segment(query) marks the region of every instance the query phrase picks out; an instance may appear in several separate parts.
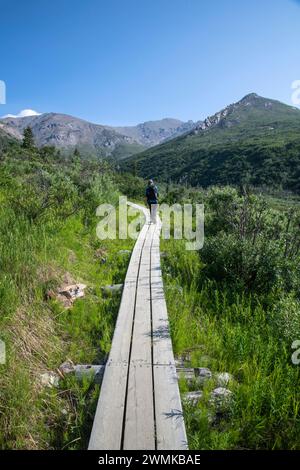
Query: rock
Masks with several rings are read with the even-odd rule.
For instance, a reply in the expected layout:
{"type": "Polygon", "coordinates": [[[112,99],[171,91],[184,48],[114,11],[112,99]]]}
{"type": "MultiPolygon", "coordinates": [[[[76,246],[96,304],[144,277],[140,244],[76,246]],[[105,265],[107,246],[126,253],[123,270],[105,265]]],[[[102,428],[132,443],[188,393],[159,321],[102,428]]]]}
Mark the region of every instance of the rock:
{"type": "Polygon", "coordinates": [[[199,380],[203,380],[210,379],[212,376],[212,372],[207,368],[202,367],[198,368],[194,368],[195,377],[199,379],[199,380]]]}
{"type": "Polygon", "coordinates": [[[233,380],[233,376],[230,374],[226,372],[222,372],[224,373],[218,373],[216,377],[217,381],[218,388],[219,387],[225,387],[233,380]]]}
{"type": "Polygon", "coordinates": [[[100,384],[102,380],[105,368],[105,364],[97,365],[75,365],[71,360],[67,360],[60,366],[58,370],[62,377],[63,378],[66,374],[74,373],[76,378],[81,381],[84,377],[93,376],[95,383],[100,384]]]}
{"type": "Polygon", "coordinates": [[[59,377],[56,373],[51,371],[52,372],[46,372],[40,375],[41,383],[42,386],[53,387],[53,386],[56,387],[59,385],[59,377]]]}
{"type": "Polygon", "coordinates": [[[105,369],[105,365],[76,365],[75,368],[75,377],[80,380],[81,380],[85,377],[94,377],[94,382],[97,384],[101,384],[105,369]]]}
{"type": "Polygon", "coordinates": [[[77,283],[78,284],[65,285],[59,288],[58,291],[55,296],[56,300],[60,301],[64,306],[66,308],[71,308],[73,304],[73,303],[77,298],[81,298],[84,297],[84,290],[87,286],[85,284],[77,283]]]}
{"type": "Polygon", "coordinates": [[[84,284],[77,283],[79,284],[74,284],[65,286],[59,289],[59,294],[65,296],[66,298],[74,300],[78,298],[84,297],[84,290],[87,286],[84,284]]]}
{"type": "Polygon", "coordinates": [[[223,408],[229,405],[230,402],[233,397],[233,392],[223,387],[219,387],[215,389],[214,389],[211,394],[211,403],[217,407],[218,408],[223,408]]]}
{"type": "Polygon", "coordinates": [[[168,257],[168,253],[164,251],[162,252],[160,252],[160,257],[163,258],[167,258],[168,257]]]}
{"type": "Polygon", "coordinates": [[[71,298],[67,298],[66,296],[60,294],[56,294],[55,299],[56,297],[56,300],[62,303],[65,309],[67,309],[71,308],[73,304],[73,300],[71,298]]]}
{"type": "Polygon", "coordinates": [[[60,365],[59,370],[63,375],[65,375],[71,373],[75,371],[75,367],[72,361],[66,360],[68,361],[66,361],[60,365]]]}
{"type": "Polygon", "coordinates": [[[131,254],[131,251],[130,250],[122,249],[124,250],[119,250],[118,253],[121,254],[127,254],[125,255],[130,254],[131,254]]]}
{"type": "Polygon", "coordinates": [[[193,368],[189,368],[179,367],[177,368],[176,369],[178,378],[183,378],[191,382],[195,377],[194,369],[193,368]]]}
{"type": "Polygon", "coordinates": [[[185,400],[190,403],[190,404],[195,405],[200,401],[203,395],[203,392],[201,391],[195,391],[191,392],[188,392],[184,394],[184,400],[185,400]]]}
{"type": "Polygon", "coordinates": [[[109,285],[101,287],[101,290],[104,295],[108,295],[112,294],[119,293],[121,292],[123,288],[123,284],[115,284],[113,285],[109,285]]]}

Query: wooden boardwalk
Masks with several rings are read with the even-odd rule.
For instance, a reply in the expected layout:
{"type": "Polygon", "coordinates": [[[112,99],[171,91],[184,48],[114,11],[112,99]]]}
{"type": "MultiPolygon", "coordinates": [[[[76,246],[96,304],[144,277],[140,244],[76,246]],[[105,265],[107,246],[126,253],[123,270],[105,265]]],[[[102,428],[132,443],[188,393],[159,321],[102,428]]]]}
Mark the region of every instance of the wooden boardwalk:
{"type": "Polygon", "coordinates": [[[110,353],[106,366],[89,444],[89,450],[187,450],[187,441],[171,340],[169,332],[167,309],[164,294],[160,260],[160,250],[159,246],[161,225],[160,221],[156,224],[149,224],[149,209],[129,203],[134,207],[144,211],[146,222],[139,235],[132,253],[127,273],[110,353]]]}

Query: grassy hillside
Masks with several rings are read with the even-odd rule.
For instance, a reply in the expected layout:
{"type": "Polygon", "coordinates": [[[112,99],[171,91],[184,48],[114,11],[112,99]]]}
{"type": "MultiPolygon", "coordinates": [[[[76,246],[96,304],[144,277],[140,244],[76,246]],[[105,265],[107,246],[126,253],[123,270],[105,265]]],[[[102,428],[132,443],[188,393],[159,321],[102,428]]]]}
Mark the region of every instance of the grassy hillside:
{"type": "Polygon", "coordinates": [[[253,94],[247,96],[239,102],[226,108],[202,123],[194,131],[125,160],[122,166],[127,171],[134,171],[141,176],[158,178],[167,181],[183,182],[204,187],[215,184],[240,184],[246,182],[255,185],[264,185],[299,191],[300,159],[300,110],[291,107],[276,101],[263,98],[253,94]]]}

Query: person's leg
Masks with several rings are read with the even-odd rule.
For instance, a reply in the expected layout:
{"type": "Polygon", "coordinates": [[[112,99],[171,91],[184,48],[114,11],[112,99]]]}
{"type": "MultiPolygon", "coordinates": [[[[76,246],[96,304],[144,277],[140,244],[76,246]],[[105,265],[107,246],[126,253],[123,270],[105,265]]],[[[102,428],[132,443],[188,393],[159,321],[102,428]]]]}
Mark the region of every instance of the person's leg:
{"type": "Polygon", "coordinates": [[[152,204],[149,202],[148,201],[148,205],[150,213],[150,225],[152,222],[152,207],[151,209],[152,204]]]}
{"type": "Polygon", "coordinates": [[[157,220],[157,216],[158,204],[152,204],[151,207],[151,219],[152,223],[156,224],[157,220]]]}

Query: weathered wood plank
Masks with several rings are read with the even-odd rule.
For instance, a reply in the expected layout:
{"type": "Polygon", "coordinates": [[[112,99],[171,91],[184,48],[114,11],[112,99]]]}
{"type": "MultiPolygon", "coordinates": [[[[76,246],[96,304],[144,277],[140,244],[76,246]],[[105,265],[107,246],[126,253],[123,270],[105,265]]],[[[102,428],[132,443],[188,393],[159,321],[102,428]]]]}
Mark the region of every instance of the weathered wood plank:
{"type": "Polygon", "coordinates": [[[151,255],[151,281],[152,313],[153,335],[153,368],[156,430],[157,450],[187,450],[187,439],[178,384],[178,380],[176,370],[169,327],[167,308],[165,299],[160,259],[159,242],[160,227],[158,226],[154,236],[151,255]]]}
{"type": "Polygon", "coordinates": [[[129,265],[125,281],[117,320],[110,353],[109,357],[109,361],[118,363],[119,362],[128,361],[129,357],[129,352],[131,340],[132,326],[134,311],[137,280],[141,255],[144,242],[149,226],[144,226],[141,232],[138,240],[135,245],[129,265]]]}
{"type": "Polygon", "coordinates": [[[121,450],[122,427],[124,412],[126,389],[128,367],[128,363],[117,364],[109,363],[106,366],[95,416],[89,444],[89,450],[121,450]]]}
{"type": "Polygon", "coordinates": [[[155,433],[153,399],[152,360],[151,315],[150,267],[150,260],[152,239],[155,228],[152,224],[148,231],[141,259],[140,271],[138,280],[131,354],[130,360],[125,423],[124,442],[124,449],[133,450],[155,449],[155,433]]]}
{"type": "Polygon", "coordinates": [[[131,341],[132,325],[134,312],[137,280],[139,269],[140,260],[144,243],[149,227],[145,224],[140,233],[132,253],[127,272],[125,281],[117,320],[110,353],[106,366],[94,421],[88,449],[100,450],[109,449],[107,450],[120,449],[123,429],[123,421],[125,405],[129,355],[131,341]]]}
{"type": "Polygon", "coordinates": [[[176,371],[176,367],[169,365],[154,365],[154,380],[155,402],[155,418],[156,426],[157,450],[186,450],[188,446],[180,396],[176,371]]]}
{"type": "Polygon", "coordinates": [[[155,233],[152,246],[151,259],[151,279],[152,301],[153,340],[153,364],[169,364],[174,365],[174,358],[172,344],[170,334],[168,316],[163,284],[161,268],[159,247],[160,243],[159,237],[160,231],[160,227],[159,224],[155,233]]]}

